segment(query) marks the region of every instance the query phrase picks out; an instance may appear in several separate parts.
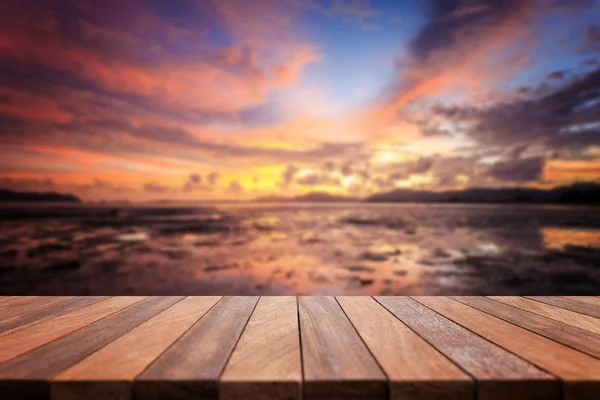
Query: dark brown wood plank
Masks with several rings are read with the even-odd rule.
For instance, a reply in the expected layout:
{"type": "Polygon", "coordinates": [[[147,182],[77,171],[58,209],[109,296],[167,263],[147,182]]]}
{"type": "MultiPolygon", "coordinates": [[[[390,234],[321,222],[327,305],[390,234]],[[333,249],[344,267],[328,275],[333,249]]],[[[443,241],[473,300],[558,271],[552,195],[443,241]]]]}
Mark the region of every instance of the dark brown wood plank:
{"type": "Polygon", "coordinates": [[[600,361],[592,357],[566,346],[462,303],[445,297],[436,296],[434,297],[415,297],[414,299],[475,333],[549,372],[560,378],[564,383],[564,400],[596,400],[600,391],[600,361]]]}
{"type": "Polygon", "coordinates": [[[49,396],[49,384],[48,380],[126,333],[138,325],[178,302],[183,297],[150,297],[102,320],[96,322],[81,329],[0,365],[0,391],[3,395],[3,400],[42,399],[47,400],[49,396]]]}
{"type": "Polygon", "coordinates": [[[575,301],[576,301],[595,306],[600,310],[600,297],[592,296],[561,296],[561,297],[575,301]]]}
{"type": "MultiPolygon", "coordinates": [[[[136,327],[127,333],[73,366],[54,377],[51,387],[51,400],[131,400],[133,379],[137,376],[220,300],[220,296],[207,296],[205,297],[188,297],[177,303],[136,327]]],[[[115,299],[128,299],[126,296],[115,299]]]]}
{"type": "Polygon", "coordinates": [[[81,308],[70,313],[59,316],[15,331],[0,337],[0,363],[5,362],[27,352],[39,347],[79,329],[144,299],[137,297],[113,297],[81,308]]]}
{"type": "Polygon", "coordinates": [[[600,318],[600,308],[594,305],[584,303],[570,299],[566,298],[546,296],[527,296],[527,298],[537,301],[566,309],[572,311],[598,318],[600,318]]]}
{"type": "Polygon", "coordinates": [[[0,301],[0,308],[8,307],[11,306],[19,304],[23,304],[29,301],[39,298],[41,296],[4,296],[0,301]]]}
{"type": "Polygon", "coordinates": [[[300,349],[300,338],[296,297],[286,296],[273,297],[261,297],[220,379],[219,394],[219,400],[275,399],[302,400],[302,369],[300,349]]]}
{"type": "Polygon", "coordinates": [[[339,305],[333,297],[303,297],[299,297],[299,310],[304,379],[305,400],[326,399],[388,399],[388,383],[384,374],[339,305]]]}
{"type": "Polygon", "coordinates": [[[534,313],[554,320],[599,334],[600,334],[600,319],[592,317],[579,313],[537,301],[528,298],[513,296],[486,296],[490,299],[534,313]]]}
{"type": "Polygon", "coordinates": [[[389,378],[391,400],[469,400],[473,399],[475,389],[473,380],[452,362],[414,332],[372,298],[361,296],[339,296],[337,300],[368,347],[389,378]]]}
{"type": "Polygon", "coordinates": [[[473,333],[410,298],[404,297],[376,297],[376,300],[384,306],[404,323],[477,380],[477,398],[482,400],[553,399],[560,399],[560,384],[555,378],[522,359],[473,333]]]}
{"type": "Polygon", "coordinates": [[[40,323],[69,313],[110,298],[107,296],[91,296],[89,297],[76,297],[67,299],[56,303],[50,304],[46,306],[11,318],[4,323],[0,322],[2,333],[1,337],[27,327],[35,325],[40,323]]]}
{"type": "Polygon", "coordinates": [[[153,400],[166,399],[176,400],[201,399],[218,399],[218,382],[220,375],[242,332],[259,298],[255,297],[241,297],[225,297],[220,301],[167,350],[143,373],[135,380],[133,390],[135,399],[153,400]]]}
{"type": "Polygon", "coordinates": [[[40,315],[47,309],[55,307],[62,302],[73,298],[74,297],[62,296],[58,296],[54,297],[42,297],[26,302],[17,304],[13,306],[0,309],[0,334],[18,326],[21,320],[26,320],[31,315],[40,315]]]}
{"type": "Polygon", "coordinates": [[[586,330],[582,329],[548,318],[493,300],[483,297],[468,297],[451,297],[454,299],[522,327],[561,343],[567,345],[596,357],[600,357],[600,335],[586,330]]]}

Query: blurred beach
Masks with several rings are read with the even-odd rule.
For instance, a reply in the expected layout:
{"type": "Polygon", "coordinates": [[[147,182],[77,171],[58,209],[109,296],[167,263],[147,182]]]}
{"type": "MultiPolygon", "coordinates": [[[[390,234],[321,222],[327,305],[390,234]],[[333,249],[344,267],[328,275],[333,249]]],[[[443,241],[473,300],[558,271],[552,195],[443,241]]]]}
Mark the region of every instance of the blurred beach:
{"type": "Polygon", "coordinates": [[[234,203],[230,204],[104,205],[67,204],[33,205],[4,205],[0,211],[0,293],[4,295],[32,294],[47,295],[206,295],[210,294],[229,295],[529,295],[600,295],[600,209],[587,207],[516,205],[414,204],[364,204],[234,203]]]}

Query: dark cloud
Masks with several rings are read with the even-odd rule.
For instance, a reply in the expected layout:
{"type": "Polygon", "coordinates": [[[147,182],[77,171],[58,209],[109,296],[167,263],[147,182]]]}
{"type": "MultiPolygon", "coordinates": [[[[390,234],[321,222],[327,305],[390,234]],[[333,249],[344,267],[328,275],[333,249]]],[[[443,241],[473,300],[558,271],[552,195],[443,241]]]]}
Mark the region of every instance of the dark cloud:
{"type": "Polygon", "coordinates": [[[487,175],[499,181],[508,182],[527,182],[540,181],[542,177],[544,166],[544,159],[540,157],[533,157],[516,160],[500,161],[493,164],[487,169],[487,175]]]}
{"type": "Polygon", "coordinates": [[[228,192],[234,194],[239,194],[243,192],[245,190],[244,189],[240,183],[236,180],[232,180],[228,186],[227,189],[228,192]]]}
{"type": "Polygon", "coordinates": [[[295,176],[299,169],[294,165],[290,164],[286,168],[282,174],[282,180],[280,184],[283,187],[288,187],[293,181],[295,176]]]}
{"type": "Polygon", "coordinates": [[[591,145],[600,144],[600,68],[580,77],[575,78],[546,95],[508,102],[500,103],[487,107],[466,106],[446,107],[436,107],[435,112],[439,115],[444,115],[452,122],[461,126],[463,133],[481,144],[490,145],[513,145],[538,143],[551,149],[565,147],[584,149],[591,145]]]}
{"type": "Polygon", "coordinates": [[[195,173],[191,173],[188,177],[187,181],[183,184],[185,185],[181,188],[183,192],[188,193],[195,191],[209,190],[210,188],[208,185],[204,184],[202,175],[195,173]]]}
{"type": "Polygon", "coordinates": [[[150,182],[143,185],[143,190],[147,192],[154,193],[165,193],[169,192],[170,188],[164,185],[154,182],[150,182]]]}
{"type": "Polygon", "coordinates": [[[216,184],[220,178],[220,174],[216,172],[212,172],[207,175],[207,180],[208,182],[211,186],[216,184]]]}
{"type": "Polygon", "coordinates": [[[296,183],[303,186],[329,185],[338,186],[341,184],[339,178],[333,177],[327,174],[321,174],[313,173],[301,177],[295,180],[296,183]]]}
{"type": "Polygon", "coordinates": [[[507,18],[515,14],[522,13],[524,8],[531,6],[534,0],[474,0],[470,1],[454,0],[432,0],[424,2],[428,15],[428,22],[410,44],[413,55],[419,60],[423,61],[429,58],[432,53],[436,51],[452,48],[460,38],[466,35],[473,35],[482,30],[489,29],[499,24],[507,18]]]}
{"type": "Polygon", "coordinates": [[[596,26],[591,26],[586,29],[585,36],[585,42],[583,52],[588,53],[596,54],[600,53],[600,27],[596,26]]]}

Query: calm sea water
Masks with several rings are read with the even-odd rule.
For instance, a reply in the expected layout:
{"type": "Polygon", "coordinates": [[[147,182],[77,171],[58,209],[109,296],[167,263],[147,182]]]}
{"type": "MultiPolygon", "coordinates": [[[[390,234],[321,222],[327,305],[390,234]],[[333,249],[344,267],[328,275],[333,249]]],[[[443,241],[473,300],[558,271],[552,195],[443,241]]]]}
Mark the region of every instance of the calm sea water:
{"type": "Polygon", "coordinates": [[[600,209],[517,205],[307,204],[217,204],[206,206],[91,206],[87,205],[3,206],[0,210],[0,294],[87,295],[170,294],[203,295],[208,294],[323,295],[344,294],[348,295],[403,294],[419,295],[600,294],[600,209]]]}

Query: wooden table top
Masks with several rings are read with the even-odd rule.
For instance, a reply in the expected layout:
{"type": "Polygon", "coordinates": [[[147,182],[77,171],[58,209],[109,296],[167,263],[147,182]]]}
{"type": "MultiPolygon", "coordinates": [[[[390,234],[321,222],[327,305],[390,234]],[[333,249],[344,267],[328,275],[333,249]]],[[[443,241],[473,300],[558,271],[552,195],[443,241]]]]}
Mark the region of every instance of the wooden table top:
{"type": "Polygon", "coordinates": [[[461,399],[517,400],[524,399],[600,399],[600,297],[183,297],[0,297],[0,398],[4,400],[21,399],[83,400],[234,399],[461,399]]]}

